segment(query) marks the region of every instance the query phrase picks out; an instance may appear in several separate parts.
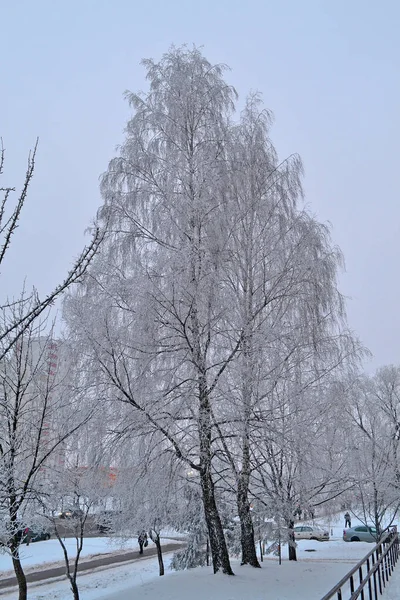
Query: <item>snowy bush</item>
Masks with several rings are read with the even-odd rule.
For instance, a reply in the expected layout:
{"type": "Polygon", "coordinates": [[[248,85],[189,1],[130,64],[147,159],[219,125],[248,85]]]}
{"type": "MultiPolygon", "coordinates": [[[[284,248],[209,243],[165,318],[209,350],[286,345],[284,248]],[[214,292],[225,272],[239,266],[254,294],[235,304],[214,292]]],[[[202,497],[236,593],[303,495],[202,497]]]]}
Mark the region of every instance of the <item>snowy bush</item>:
{"type": "Polygon", "coordinates": [[[183,550],[179,551],[175,553],[169,567],[174,570],[183,570],[206,565],[207,560],[206,553],[206,538],[202,529],[200,528],[189,535],[187,547],[183,550]]]}

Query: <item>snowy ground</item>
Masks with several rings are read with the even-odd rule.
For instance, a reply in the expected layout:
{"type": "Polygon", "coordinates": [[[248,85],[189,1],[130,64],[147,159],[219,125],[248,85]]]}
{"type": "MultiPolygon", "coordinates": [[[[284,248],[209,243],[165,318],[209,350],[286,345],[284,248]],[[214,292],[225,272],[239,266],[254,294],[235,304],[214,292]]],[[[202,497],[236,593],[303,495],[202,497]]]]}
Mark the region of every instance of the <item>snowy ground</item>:
{"type": "MultiPolygon", "coordinates": [[[[229,577],[222,575],[213,575],[210,568],[202,568],[181,572],[172,572],[168,567],[170,559],[166,557],[166,576],[162,578],[158,577],[158,567],[156,558],[79,576],[79,585],[81,593],[81,600],[132,600],[133,595],[148,600],[206,600],[295,600],[319,600],[351,567],[366,551],[364,544],[349,544],[341,543],[346,549],[345,555],[341,554],[338,546],[341,542],[310,542],[300,541],[298,546],[299,560],[296,564],[285,559],[281,566],[276,559],[264,560],[262,569],[257,570],[249,567],[241,567],[238,561],[231,561],[236,577],[229,577]],[[316,553],[306,553],[306,548],[316,548],[316,553]]],[[[65,580],[30,588],[29,600],[70,600],[71,596],[68,584],[65,580]]],[[[15,593],[1,596],[2,600],[15,600],[15,593]]]]}
{"type": "MultiPolygon", "coordinates": [[[[155,557],[141,562],[101,570],[88,574],[80,574],[78,582],[80,587],[82,600],[131,600],[133,591],[147,600],[187,600],[190,596],[190,600],[248,600],[318,600],[361,558],[372,548],[371,544],[363,543],[346,543],[341,540],[322,542],[300,540],[298,544],[298,563],[291,563],[286,559],[287,548],[283,548],[283,564],[279,566],[277,557],[266,557],[260,570],[240,566],[237,560],[232,562],[236,577],[213,576],[210,567],[175,573],[168,568],[170,557],[166,557],[166,576],[162,578],[158,577],[158,565],[155,557]]],[[[30,586],[30,600],[70,600],[71,594],[67,581],[63,580],[40,586],[30,586]]],[[[93,542],[92,549],[109,551],[110,546],[100,537],[100,546],[93,542]]],[[[14,600],[15,593],[0,596],[2,600],[14,600]]]]}
{"type": "MultiPolygon", "coordinates": [[[[28,546],[22,544],[20,553],[23,566],[26,572],[40,568],[47,568],[59,563],[63,562],[64,559],[61,546],[56,538],[47,541],[32,543],[28,546]]],[[[138,550],[137,538],[132,538],[124,540],[117,538],[100,537],[98,538],[85,538],[81,558],[87,558],[112,553],[121,553],[125,551],[138,550]]],[[[0,553],[0,577],[4,577],[13,575],[11,557],[7,554],[0,553]]],[[[72,558],[76,556],[76,540],[71,538],[65,540],[69,556],[72,558]]],[[[162,538],[162,543],[174,543],[175,540],[171,540],[162,538]]],[[[149,547],[154,545],[149,539],[149,547]]]]}
{"type": "MultiPolygon", "coordinates": [[[[166,577],[158,578],[158,563],[156,558],[151,558],[137,562],[111,568],[97,570],[89,574],[79,574],[78,579],[81,600],[101,600],[112,593],[118,598],[119,593],[126,596],[131,600],[130,590],[135,589],[141,592],[141,586],[159,579],[167,579],[171,572],[168,568],[172,553],[164,559],[166,570],[166,577]]],[[[68,581],[64,579],[47,584],[35,585],[31,583],[28,587],[28,594],[29,600],[72,600],[72,596],[68,581]]],[[[13,591],[0,595],[1,600],[15,600],[17,594],[13,591]]]]}
{"type": "Polygon", "coordinates": [[[383,600],[399,600],[400,596],[400,563],[398,563],[395,568],[394,572],[389,581],[383,596],[383,600]]]}
{"type": "MultiPolygon", "coordinates": [[[[318,600],[330,589],[362,558],[372,549],[373,544],[363,543],[345,543],[341,538],[343,530],[342,516],[330,518],[319,518],[315,523],[328,528],[332,537],[329,542],[299,540],[297,545],[298,563],[287,561],[287,547],[282,548],[283,563],[279,566],[277,557],[270,555],[264,558],[261,570],[240,566],[239,561],[231,561],[236,577],[230,577],[219,574],[214,576],[210,568],[201,568],[183,572],[173,572],[168,568],[172,553],[165,557],[166,575],[160,579],[158,575],[158,565],[156,557],[111,568],[99,569],[94,572],[80,574],[78,581],[82,600],[130,600],[134,597],[142,597],[146,600],[218,600],[318,600]]],[[[59,544],[55,539],[47,542],[36,543],[24,548],[24,563],[26,567],[60,560],[59,544]]],[[[67,580],[58,580],[48,584],[29,585],[29,600],[70,600],[71,594],[67,580]]],[[[89,538],[85,540],[84,557],[123,550],[137,549],[137,539],[127,540],[121,545],[121,541],[104,538],[89,538]]],[[[400,596],[400,563],[384,595],[383,600],[398,600],[400,596]]],[[[10,569],[9,558],[0,555],[0,571],[10,569]]],[[[1,595],[1,600],[15,600],[15,592],[1,595]]],[[[67,540],[71,548],[74,540],[67,540]]]]}

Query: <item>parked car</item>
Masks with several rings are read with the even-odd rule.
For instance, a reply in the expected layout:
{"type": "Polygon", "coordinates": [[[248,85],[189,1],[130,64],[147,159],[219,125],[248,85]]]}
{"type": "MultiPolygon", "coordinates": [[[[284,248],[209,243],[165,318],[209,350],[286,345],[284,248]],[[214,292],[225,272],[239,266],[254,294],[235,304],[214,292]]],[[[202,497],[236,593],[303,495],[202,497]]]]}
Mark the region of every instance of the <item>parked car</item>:
{"type": "Polygon", "coordinates": [[[51,536],[49,531],[45,529],[32,528],[26,527],[22,532],[21,539],[21,543],[35,542],[49,540],[51,536]]]}
{"type": "Polygon", "coordinates": [[[377,533],[376,528],[371,526],[360,525],[351,528],[343,529],[343,540],[347,542],[354,542],[363,541],[367,542],[376,543],[377,539],[377,533]]]}
{"type": "Polygon", "coordinates": [[[294,527],[294,536],[296,540],[301,539],[313,540],[324,541],[329,541],[329,531],[323,529],[317,526],[301,525],[303,526],[298,526],[294,527]]]}

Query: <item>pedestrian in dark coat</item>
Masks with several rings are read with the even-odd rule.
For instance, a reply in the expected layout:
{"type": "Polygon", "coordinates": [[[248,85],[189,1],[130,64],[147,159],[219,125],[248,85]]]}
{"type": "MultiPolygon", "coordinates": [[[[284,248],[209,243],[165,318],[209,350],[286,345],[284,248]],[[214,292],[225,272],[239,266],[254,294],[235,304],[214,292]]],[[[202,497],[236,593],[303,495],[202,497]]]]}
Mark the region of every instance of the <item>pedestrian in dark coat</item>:
{"type": "Polygon", "coordinates": [[[145,530],[142,530],[138,537],[138,541],[140,550],[139,549],[139,554],[143,554],[143,547],[147,547],[148,543],[148,541],[147,534],[145,530]]]}
{"type": "Polygon", "coordinates": [[[351,517],[348,511],[344,514],[345,522],[345,528],[347,527],[351,527],[351,517]]]}

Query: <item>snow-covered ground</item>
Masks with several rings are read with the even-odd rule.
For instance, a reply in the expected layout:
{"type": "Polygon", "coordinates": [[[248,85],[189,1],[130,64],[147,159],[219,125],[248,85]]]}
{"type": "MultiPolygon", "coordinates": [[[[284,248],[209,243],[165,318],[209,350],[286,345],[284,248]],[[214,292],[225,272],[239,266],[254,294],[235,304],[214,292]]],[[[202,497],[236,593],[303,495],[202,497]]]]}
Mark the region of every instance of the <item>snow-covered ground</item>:
{"type": "Polygon", "coordinates": [[[383,600],[399,600],[400,596],[400,562],[396,566],[392,576],[387,584],[383,597],[383,600]]]}
{"type": "MultiPolygon", "coordinates": [[[[365,542],[352,543],[348,543],[341,540],[332,540],[324,542],[309,540],[297,540],[297,557],[299,561],[307,560],[318,561],[326,561],[345,562],[349,564],[357,563],[360,560],[373,548],[373,544],[365,542]]],[[[286,560],[288,552],[286,545],[282,549],[282,557],[286,560]]],[[[274,555],[273,560],[279,560],[274,555]]],[[[263,558],[271,560],[269,556],[263,558]]],[[[350,570],[351,566],[347,568],[350,570]]]]}
{"type": "MultiPolygon", "coordinates": [[[[141,590],[141,586],[159,579],[167,579],[172,572],[168,569],[172,553],[164,559],[166,570],[166,577],[158,578],[158,563],[156,558],[151,558],[116,567],[97,570],[89,574],[85,573],[79,574],[78,582],[81,600],[101,600],[111,594],[122,594],[131,600],[133,596],[129,595],[132,589],[141,590]]],[[[71,600],[72,596],[68,580],[64,579],[47,584],[35,585],[31,583],[28,587],[29,600],[71,600]]],[[[2,600],[15,600],[17,594],[13,591],[0,596],[2,600]]]]}
{"type": "MultiPolygon", "coordinates": [[[[170,559],[166,557],[166,576],[159,578],[157,560],[153,558],[143,561],[88,574],[81,574],[78,581],[82,600],[130,600],[135,596],[151,600],[188,600],[248,600],[319,600],[368,550],[369,544],[347,544],[343,542],[313,542],[299,541],[299,560],[296,564],[285,559],[280,566],[276,558],[263,561],[262,569],[254,569],[250,567],[241,567],[239,561],[232,561],[235,577],[212,574],[211,568],[202,568],[181,572],[172,572],[168,567],[170,559]],[[307,553],[306,548],[316,548],[316,553],[307,553]],[[341,554],[339,544],[346,553],[341,554]]],[[[30,587],[30,600],[70,600],[71,594],[67,581],[59,581],[52,584],[30,587]]],[[[2,600],[14,600],[16,593],[2,596],[2,600]]]]}
{"type": "MultiPolygon", "coordinates": [[[[52,539],[47,541],[32,543],[28,546],[22,544],[20,553],[23,566],[26,571],[35,570],[39,567],[44,568],[50,567],[57,563],[62,563],[64,559],[62,549],[57,539],[52,539]]],[[[101,554],[138,550],[137,538],[124,539],[116,538],[101,537],[97,538],[85,538],[81,558],[85,558],[97,556],[101,554]]],[[[13,575],[11,558],[8,554],[0,553],[0,577],[4,577],[13,575]]],[[[71,538],[64,541],[67,548],[69,556],[72,558],[76,556],[76,540],[71,538]]],[[[178,542],[168,539],[162,539],[162,544],[178,542]]],[[[149,548],[154,545],[149,539],[149,548]]]]}
{"type": "MultiPolygon", "coordinates": [[[[149,600],[183,600],[188,598],[195,600],[319,600],[348,570],[348,565],[337,563],[320,563],[306,562],[290,563],[286,560],[281,566],[270,562],[264,565],[262,569],[258,570],[248,567],[241,567],[238,563],[232,562],[236,577],[229,577],[219,574],[215,576],[209,574],[206,569],[197,569],[192,572],[174,573],[164,581],[155,580],[147,582],[140,586],[140,597],[149,600]]],[[[101,596],[102,600],[132,600],[132,590],[101,596]]],[[[94,600],[94,598],[87,597],[82,600],[94,600]]]]}
{"type": "MultiPolygon", "coordinates": [[[[175,573],[168,568],[172,554],[165,556],[166,576],[159,578],[157,558],[153,558],[118,566],[80,574],[78,580],[82,600],[129,600],[137,596],[149,600],[188,600],[248,600],[318,600],[332,587],[362,558],[372,549],[373,544],[363,543],[346,543],[341,539],[343,528],[342,515],[329,518],[316,518],[315,523],[329,528],[332,538],[329,542],[299,540],[297,546],[298,563],[288,562],[287,557],[287,547],[282,548],[283,565],[278,565],[278,558],[272,555],[265,557],[261,569],[243,568],[237,560],[231,561],[236,577],[230,577],[219,574],[214,576],[210,567],[175,573]]],[[[49,562],[58,562],[62,558],[56,539],[24,547],[24,565],[29,568],[37,565],[48,566],[49,562]]],[[[103,538],[89,538],[85,540],[83,557],[132,549],[137,550],[137,538],[123,541],[103,538]]],[[[70,600],[71,594],[67,580],[58,580],[48,584],[29,585],[29,600],[70,600]]],[[[383,600],[398,600],[400,596],[400,563],[385,593],[383,600]]],[[[0,570],[10,570],[9,557],[0,556],[0,570]]],[[[3,600],[15,600],[14,592],[0,596],[3,600]]],[[[67,540],[72,554],[74,540],[67,540]]],[[[358,523],[354,518],[353,525],[358,523]]]]}
{"type": "MultiPolygon", "coordinates": [[[[158,577],[158,564],[155,558],[85,574],[80,574],[78,582],[80,587],[82,600],[131,600],[133,590],[148,600],[187,600],[188,596],[192,600],[244,600],[248,598],[255,600],[316,600],[322,596],[361,558],[372,548],[371,544],[363,543],[346,543],[341,540],[322,542],[299,540],[298,545],[298,563],[287,561],[287,548],[283,547],[283,563],[279,566],[277,557],[266,557],[260,570],[240,566],[239,561],[232,561],[236,577],[229,577],[221,575],[214,576],[209,568],[202,568],[183,572],[172,572],[169,568],[170,554],[166,559],[166,576],[162,578],[158,577]]],[[[38,586],[30,586],[30,600],[70,600],[71,594],[66,580],[38,586]]],[[[98,543],[94,540],[86,552],[91,554],[118,549],[115,544],[109,545],[105,538],[100,538],[98,543]]],[[[15,593],[3,596],[1,600],[14,600],[15,593]]],[[[27,550],[41,544],[49,544],[49,541],[30,546],[27,550]]],[[[133,547],[137,548],[136,540],[133,540],[133,547]]]]}

